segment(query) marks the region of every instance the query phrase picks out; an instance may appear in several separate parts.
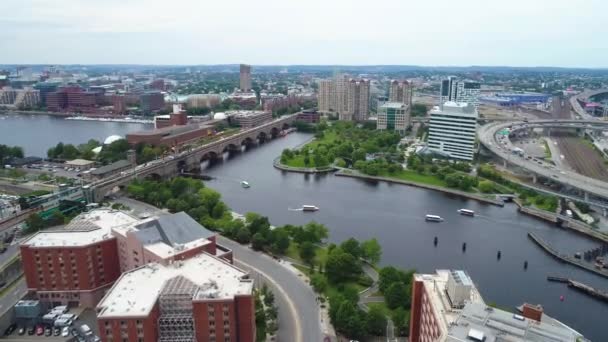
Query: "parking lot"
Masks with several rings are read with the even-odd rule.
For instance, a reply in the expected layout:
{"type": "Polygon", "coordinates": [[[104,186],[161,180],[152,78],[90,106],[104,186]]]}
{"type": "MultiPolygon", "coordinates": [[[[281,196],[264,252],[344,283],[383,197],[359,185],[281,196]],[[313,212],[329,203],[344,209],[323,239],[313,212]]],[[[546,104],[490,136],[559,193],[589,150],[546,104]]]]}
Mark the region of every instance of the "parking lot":
{"type": "Polygon", "coordinates": [[[67,328],[68,336],[61,336],[64,327],[60,328],[60,336],[56,336],[54,329],[51,329],[51,334],[49,337],[46,328],[49,326],[40,324],[34,325],[30,324],[26,325],[16,325],[16,329],[7,336],[5,331],[3,335],[0,339],[2,341],[11,341],[15,342],[28,341],[46,341],[53,342],[76,341],[81,341],[90,342],[99,341],[96,317],[94,310],[90,309],[83,310],[79,308],[75,308],[68,311],[67,313],[77,315],[77,319],[67,328]],[[86,336],[82,333],[80,327],[85,323],[91,330],[91,334],[86,336]],[[43,333],[41,334],[36,330],[39,326],[43,326],[43,333]],[[20,327],[25,327],[24,331],[20,331],[20,327]]]}

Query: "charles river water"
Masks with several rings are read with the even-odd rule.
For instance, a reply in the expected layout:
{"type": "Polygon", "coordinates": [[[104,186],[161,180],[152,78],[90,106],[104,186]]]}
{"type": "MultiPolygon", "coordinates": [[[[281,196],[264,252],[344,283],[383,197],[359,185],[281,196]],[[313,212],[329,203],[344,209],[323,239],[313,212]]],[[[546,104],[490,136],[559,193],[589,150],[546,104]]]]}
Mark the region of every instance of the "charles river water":
{"type": "MultiPolygon", "coordinates": [[[[541,304],[547,313],[571,326],[593,341],[608,341],[608,332],[603,325],[608,315],[608,305],[567,288],[565,284],[551,283],[546,280],[547,275],[571,278],[586,283],[599,289],[608,290],[608,280],[572,266],[557,262],[527,238],[527,232],[534,232],[566,254],[595,247],[598,243],[557,227],[549,223],[518,213],[514,205],[508,204],[503,208],[419,188],[324,175],[308,175],[284,172],[273,168],[272,162],[284,148],[295,147],[311,138],[309,134],[294,133],[243,152],[224,157],[224,161],[205,166],[203,172],[215,178],[206,184],[222,193],[225,202],[235,211],[244,213],[250,211],[268,216],[273,225],[304,224],[312,220],[325,224],[330,229],[330,241],[337,243],[352,236],[361,240],[376,237],[383,247],[382,265],[393,265],[431,274],[435,269],[464,269],[470,274],[485,300],[511,310],[524,302],[541,304]],[[320,206],[320,211],[313,213],[289,210],[299,208],[304,204],[320,206]],[[446,220],[441,223],[428,223],[424,221],[424,214],[437,214],[446,220]],[[459,208],[472,209],[478,214],[475,218],[458,215],[459,208]],[[252,186],[248,189],[241,188],[240,180],[247,180],[252,186]],[[467,245],[466,253],[461,250],[464,241],[467,245]],[[435,248],[433,242],[436,235],[439,242],[435,248]],[[523,266],[526,260],[530,264],[526,271],[523,266]],[[501,260],[496,259],[499,249],[502,254],[501,260]]],[[[144,124],[73,121],[44,116],[0,116],[0,144],[22,145],[28,155],[44,156],[46,149],[60,141],[77,144],[86,142],[90,138],[101,140],[112,134],[124,135],[128,132],[152,127],[144,124]]]]}

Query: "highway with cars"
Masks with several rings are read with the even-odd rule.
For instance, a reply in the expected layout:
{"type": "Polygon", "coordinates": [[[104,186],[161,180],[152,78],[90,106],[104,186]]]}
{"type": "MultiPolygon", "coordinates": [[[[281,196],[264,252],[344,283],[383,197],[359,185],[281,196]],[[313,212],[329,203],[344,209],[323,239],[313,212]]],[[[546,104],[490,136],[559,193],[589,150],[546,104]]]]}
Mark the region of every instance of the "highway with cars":
{"type": "MultiPolygon", "coordinates": [[[[536,120],[527,122],[493,123],[479,127],[479,137],[481,144],[493,153],[509,163],[525,169],[538,176],[542,176],[551,180],[580,190],[586,193],[600,197],[604,199],[608,199],[608,183],[604,182],[572,172],[560,171],[551,164],[538,160],[531,159],[524,155],[513,152],[513,146],[507,135],[499,134],[500,131],[509,130],[512,134],[520,130],[536,128],[569,128],[592,129],[603,129],[608,130],[608,122],[581,120],[536,120]]],[[[607,206],[604,202],[603,206],[607,206]]]]}

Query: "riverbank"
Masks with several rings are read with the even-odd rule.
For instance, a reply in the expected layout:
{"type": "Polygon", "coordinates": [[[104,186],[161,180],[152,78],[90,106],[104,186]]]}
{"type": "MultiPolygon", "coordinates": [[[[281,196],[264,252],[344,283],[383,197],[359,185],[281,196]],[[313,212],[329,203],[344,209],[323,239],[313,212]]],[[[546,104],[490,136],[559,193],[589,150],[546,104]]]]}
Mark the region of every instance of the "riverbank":
{"type": "Polygon", "coordinates": [[[495,200],[475,194],[453,189],[410,181],[378,176],[372,176],[360,174],[353,170],[349,172],[342,170],[335,173],[336,176],[356,178],[368,180],[380,181],[411,186],[442,192],[463,197],[498,206],[504,206],[504,202],[501,200],[495,200]]]}
{"type": "Polygon", "coordinates": [[[73,115],[69,113],[40,111],[31,110],[31,111],[7,109],[0,109],[0,114],[13,115],[46,115],[63,117],[67,117],[73,115]]]}
{"type": "Polygon", "coordinates": [[[284,171],[302,173],[310,174],[321,173],[326,173],[333,172],[337,170],[337,168],[330,166],[319,168],[292,167],[281,163],[280,161],[281,157],[277,157],[273,162],[273,166],[277,169],[284,171]]]}

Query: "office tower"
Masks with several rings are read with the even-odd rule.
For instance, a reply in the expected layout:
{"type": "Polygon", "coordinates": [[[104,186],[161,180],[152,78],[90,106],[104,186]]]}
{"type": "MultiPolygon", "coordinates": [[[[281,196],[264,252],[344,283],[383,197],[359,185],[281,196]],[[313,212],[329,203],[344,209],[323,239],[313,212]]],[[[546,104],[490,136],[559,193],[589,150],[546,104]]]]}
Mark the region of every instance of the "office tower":
{"type": "Polygon", "coordinates": [[[447,101],[470,103],[476,108],[478,107],[479,101],[478,99],[480,95],[480,83],[473,81],[463,81],[453,76],[451,76],[446,79],[442,80],[440,92],[440,105],[443,105],[447,101]]]}
{"type": "Polygon", "coordinates": [[[430,118],[428,147],[450,158],[469,160],[473,160],[476,135],[478,112],[472,104],[453,102],[445,102],[442,107],[435,107],[430,113],[430,118]]]}
{"type": "Polygon", "coordinates": [[[409,106],[411,106],[412,102],[413,90],[413,86],[407,81],[401,81],[393,80],[390,85],[389,94],[389,102],[400,102],[409,106]]]}
{"type": "Polygon", "coordinates": [[[334,84],[335,83],[331,80],[324,79],[319,81],[318,86],[319,84],[318,91],[318,108],[320,112],[326,113],[334,110],[332,102],[333,97],[332,96],[334,84]]]}
{"type": "Polygon", "coordinates": [[[240,90],[244,92],[250,91],[251,89],[251,66],[246,64],[241,64],[240,67],[240,90]]]}
{"type": "Polygon", "coordinates": [[[350,121],[366,121],[369,113],[370,85],[369,80],[359,79],[361,80],[352,79],[348,82],[347,95],[347,109],[345,114],[340,113],[340,119],[350,121]]]}
{"type": "Polygon", "coordinates": [[[579,333],[562,323],[544,314],[542,307],[537,305],[523,304],[520,313],[509,312],[488,306],[484,301],[472,280],[464,271],[456,270],[437,270],[435,274],[414,274],[412,286],[409,342],[445,342],[468,341],[484,342],[495,341],[555,341],[566,342],[587,341],[579,333]]]}
{"type": "Polygon", "coordinates": [[[387,102],[378,108],[377,121],[377,129],[382,130],[396,131],[400,134],[404,134],[410,122],[410,118],[408,105],[400,102],[387,102]]]}

